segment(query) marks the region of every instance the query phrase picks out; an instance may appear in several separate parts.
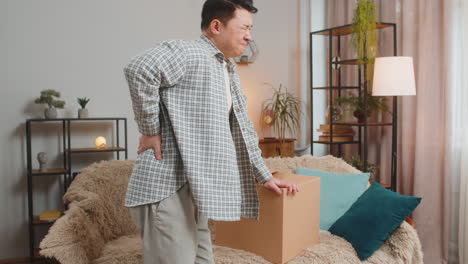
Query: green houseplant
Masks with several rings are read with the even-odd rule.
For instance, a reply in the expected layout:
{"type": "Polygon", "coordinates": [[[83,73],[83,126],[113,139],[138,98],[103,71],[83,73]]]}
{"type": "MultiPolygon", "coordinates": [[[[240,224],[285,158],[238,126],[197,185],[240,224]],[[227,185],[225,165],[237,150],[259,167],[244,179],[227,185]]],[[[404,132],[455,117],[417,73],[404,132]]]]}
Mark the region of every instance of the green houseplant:
{"type": "Polygon", "coordinates": [[[365,162],[358,156],[354,155],[349,158],[350,159],[345,159],[346,162],[357,169],[363,172],[367,172],[371,174],[370,175],[369,182],[372,184],[378,177],[380,171],[380,167],[377,165],[369,162],[365,162]]]}
{"type": "Polygon", "coordinates": [[[366,97],[367,101],[367,112],[366,107],[364,95],[358,96],[354,94],[350,93],[342,97],[336,98],[336,103],[341,104],[350,105],[353,110],[353,115],[358,119],[358,123],[364,123],[364,117],[368,117],[375,111],[385,113],[390,113],[389,109],[385,102],[385,97],[372,96],[368,91],[366,97]]]}
{"type": "Polygon", "coordinates": [[[279,88],[274,88],[271,84],[267,84],[272,87],[273,91],[272,97],[264,102],[261,113],[262,123],[271,126],[273,126],[280,140],[280,144],[281,146],[284,142],[286,131],[293,133],[296,131],[299,125],[299,121],[301,112],[300,107],[300,100],[287,91],[280,83],[279,88]]]}
{"type": "Polygon", "coordinates": [[[84,97],[82,98],[77,98],[77,101],[78,103],[81,107],[82,108],[78,110],[78,118],[88,118],[89,113],[88,112],[88,108],[87,110],[86,106],[90,100],[89,98],[84,97]]]}
{"type": "Polygon", "coordinates": [[[60,96],[60,92],[50,89],[49,90],[45,90],[41,91],[41,94],[39,98],[35,99],[35,103],[38,104],[47,104],[48,106],[49,107],[45,109],[45,118],[50,119],[56,118],[57,117],[57,113],[56,108],[63,109],[65,104],[65,101],[59,100],[60,96]]]}
{"type": "Polygon", "coordinates": [[[354,13],[352,24],[352,43],[357,53],[357,59],[359,65],[366,64],[373,64],[376,55],[378,51],[378,40],[377,23],[376,4],[371,0],[359,0],[354,13]]]}

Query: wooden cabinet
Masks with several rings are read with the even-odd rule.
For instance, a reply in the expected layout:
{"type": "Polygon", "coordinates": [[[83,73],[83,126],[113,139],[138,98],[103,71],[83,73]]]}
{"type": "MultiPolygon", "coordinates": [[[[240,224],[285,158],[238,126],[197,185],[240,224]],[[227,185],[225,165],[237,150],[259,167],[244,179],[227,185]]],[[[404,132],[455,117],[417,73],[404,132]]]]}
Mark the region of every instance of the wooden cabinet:
{"type": "Polygon", "coordinates": [[[259,143],[259,146],[262,152],[262,157],[266,158],[279,156],[282,157],[293,157],[295,156],[294,149],[294,143],[295,139],[285,139],[281,140],[283,143],[281,144],[280,139],[270,139],[266,138],[268,139],[261,139],[259,143]]]}

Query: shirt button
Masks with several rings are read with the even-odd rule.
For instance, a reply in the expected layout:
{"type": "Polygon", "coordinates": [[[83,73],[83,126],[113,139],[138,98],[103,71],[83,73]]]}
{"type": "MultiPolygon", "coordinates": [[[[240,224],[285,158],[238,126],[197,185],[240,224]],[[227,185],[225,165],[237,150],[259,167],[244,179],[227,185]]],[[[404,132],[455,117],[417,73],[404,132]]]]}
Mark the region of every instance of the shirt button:
{"type": "Polygon", "coordinates": [[[235,109],[236,112],[240,112],[240,110],[237,106],[235,109]]]}
{"type": "Polygon", "coordinates": [[[242,128],[242,131],[245,132],[245,128],[242,128]]]}

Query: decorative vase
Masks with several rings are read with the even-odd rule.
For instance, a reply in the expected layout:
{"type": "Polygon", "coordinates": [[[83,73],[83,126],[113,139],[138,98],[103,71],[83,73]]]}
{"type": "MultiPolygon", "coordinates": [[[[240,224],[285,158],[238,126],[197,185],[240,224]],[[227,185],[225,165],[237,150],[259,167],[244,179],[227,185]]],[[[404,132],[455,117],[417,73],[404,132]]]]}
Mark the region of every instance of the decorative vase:
{"type": "Polygon", "coordinates": [[[45,118],[48,119],[55,119],[57,116],[57,111],[55,107],[48,107],[50,108],[46,108],[44,114],[45,114],[45,118]]]}
{"type": "Polygon", "coordinates": [[[47,163],[48,159],[47,157],[47,153],[43,152],[39,152],[37,156],[38,161],[40,166],[39,171],[42,172],[47,172],[47,163]]]}
{"type": "Polygon", "coordinates": [[[353,110],[351,106],[349,105],[345,105],[343,108],[342,121],[345,122],[352,122],[354,121],[353,110]]]}
{"type": "Polygon", "coordinates": [[[338,121],[342,118],[342,114],[343,112],[340,106],[335,105],[333,106],[328,106],[326,112],[325,117],[328,124],[330,124],[332,121],[333,123],[338,121]],[[331,119],[330,116],[330,112],[331,114],[331,119]]]}
{"type": "Polygon", "coordinates": [[[87,108],[81,108],[83,109],[79,109],[78,112],[78,118],[87,118],[89,117],[89,113],[87,108]]]}

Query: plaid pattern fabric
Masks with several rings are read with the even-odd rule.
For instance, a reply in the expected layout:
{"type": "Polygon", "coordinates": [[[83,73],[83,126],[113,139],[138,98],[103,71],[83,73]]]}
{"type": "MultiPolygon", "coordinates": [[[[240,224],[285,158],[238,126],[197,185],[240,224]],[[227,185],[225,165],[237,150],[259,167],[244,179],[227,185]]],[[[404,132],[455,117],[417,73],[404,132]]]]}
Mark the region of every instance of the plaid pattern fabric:
{"type": "Polygon", "coordinates": [[[128,186],[125,205],[129,207],[160,201],[178,190],[185,182],[189,183],[199,210],[209,218],[217,220],[237,220],[241,217],[258,218],[259,206],[255,183],[256,178],[261,184],[273,176],[264,164],[258,144],[258,138],[247,115],[246,99],[241,90],[239,78],[231,61],[227,61],[232,97],[232,113],[228,113],[223,64],[224,56],[208,38],[202,35],[201,39],[189,41],[183,40],[166,41],[136,57],[125,67],[124,71],[130,90],[134,114],[140,133],[144,135],[162,135],[162,160],[155,160],[152,148],[138,155],[128,186]]]}

